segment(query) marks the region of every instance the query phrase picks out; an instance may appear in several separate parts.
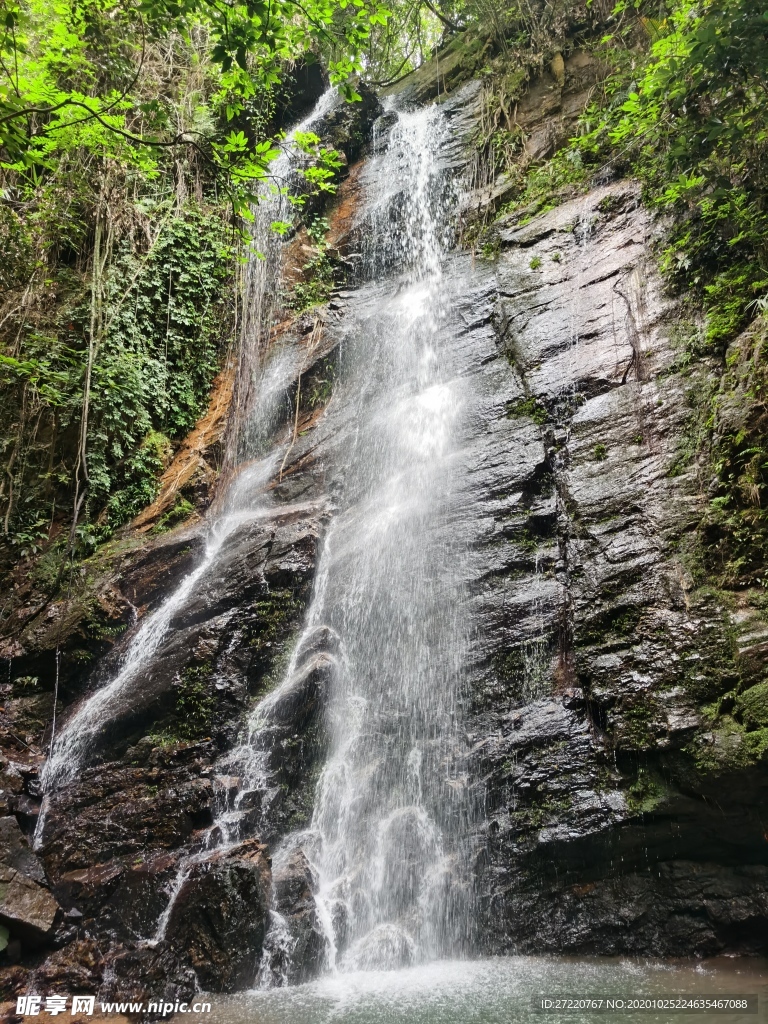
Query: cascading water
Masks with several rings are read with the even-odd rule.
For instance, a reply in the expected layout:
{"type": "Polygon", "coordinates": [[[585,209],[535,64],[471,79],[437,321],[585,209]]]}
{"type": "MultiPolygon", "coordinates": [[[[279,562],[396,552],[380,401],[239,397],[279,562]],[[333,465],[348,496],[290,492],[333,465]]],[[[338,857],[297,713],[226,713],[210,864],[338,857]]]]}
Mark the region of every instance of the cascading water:
{"type": "MultiPolygon", "coordinates": [[[[462,728],[462,685],[470,631],[463,568],[469,539],[460,524],[465,464],[462,453],[463,429],[470,401],[451,318],[451,298],[441,272],[457,197],[451,178],[440,166],[438,155],[447,138],[446,120],[437,109],[400,114],[385,152],[372,160],[367,173],[368,199],[358,229],[365,242],[360,276],[370,281],[356,291],[345,320],[345,419],[354,424],[345,454],[344,499],[328,533],[307,623],[282,686],[255,712],[250,741],[251,752],[268,749],[272,714],[304,668],[308,651],[323,650],[329,677],[327,722],[329,754],[318,783],[311,828],[287,838],[275,857],[275,870],[300,847],[315,871],[317,916],[325,933],[329,968],[393,967],[456,952],[466,945],[473,925],[470,842],[473,808],[464,768],[465,741],[462,728]]],[[[263,760],[252,753],[250,786],[264,785],[263,760]]]]}
{"type": "Polygon", "coordinates": [[[263,430],[262,411],[264,396],[260,393],[262,361],[270,346],[283,269],[282,251],[284,236],[273,228],[276,223],[291,223],[295,217],[290,197],[301,194],[304,183],[298,171],[312,161],[303,150],[291,142],[296,136],[307,132],[341,101],[336,88],[330,88],[322,96],[309,116],[292,130],[279,157],[270,165],[268,184],[264,186],[259,204],[253,209],[254,217],[250,230],[251,257],[246,261],[242,308],[241,340],[225,465],[230,470],[259,452],[270,435],[263,430]]]}
{"type": "Polygon", "coordinates": [[[387,153],[375,170],[386,189],[370,210],[368,272],[378,273],[394,248],[391,282],[379,282],[360,302],[348,330],[360,421],[347,479],[347,505],[330,532],[325,555],[328,580],[310,616],[310,625],[326,623],[339,635],[341,653],[330,705],[331,755],[319,783],[313,824],[320,898],[333,925],[331,959],[346,946],[340,961],[349,966],[387,966],[454,952],[471,917],[460,839],[468,830],[470,811],[466,781],[456,769],[461,749],[461,681],[468,640],[467,603],[461,584],[462,538],[454,528],[455,475],[462,469],[459,454],[465,395],[450,356],[449,300],[440,273],[453,195],[436,162],[446,126],[437,110],[401,115],[387,153]],[[386,231],[395,207],[397,230],[386,231]]]}
{"type": "MultiPolygon", "coordinates": [[[[470,838],[475,813],[466,776],[466,741],[463,731],[464,670],[470,635],[465,562],[471,538],[466,530],[466,460],[462,445],[471,400],[448,287],[442,276],[458,194],[452,173],[440,165],[439,154],[449,135],[444,115],[434,109],[399,114],[386,148],[370,160],[365,175],[367,197],[357,228],[362,248],[355,291],[342,326],[343,372],[329,430],[337,429],[342,497],[325,541],[307,621],[281,684],[260,702],[239,745],[219,766],[240,779],[240,792],[223,800],[215,823],[181,864],[166,907],[149,942],[160,941],[191,866],[242,840],[254,827],[253,805],[265,811],[280,793],[272,774],[272,758],[285,713],[309,672],[325,678],[327,759],[317,785],[311,827],[286,837],[275,855],[275,869],[300,848],[314,870],[317,920],[325,935],[328,968],[393,967],[459,952],[469,942],[473,923],[470,838]]],[[[268,513],[275,500],[264,488],[280,467],[280,449],[241,470],[216,506],[203,559],[155,613],[139,626],[114,677],[80,706],[57,738],[43,778],[47,793],[73,779],[120,706],[149,679],[180,612],[238,527],[268,513]]],[[[284,407],[286,385],[296,374],[296,353],[279,350],[263,361],[273,321],[280,253],[268,225],[285,217],[285,198],[279,195],[259,208],[253,244],[267,258],[251,260],[230,463],[263,455],[284,407]]],[[[289,958],[292,947],[282,918],[276,913],[263,964],[265,981],[276,945],[289,958]]],[[[313,116],[323,114],[336,99],[327,93],[313,116]]],[[[279,178],[291,174],[287,158],[274,169],[279,178]]]]}
{"type": "MultiPolygon", "coordinates": [[[[225,469],[234,478],[212,510],[203,556],[195,569],[189,573],[155,612],[141,623],[126,650],[118,670],[108,682],[85,700],[69,719],[55,740],[41,776],[45,794],[75,779],[97,740],[132,690],[151,678],[154,662],[177,617],[234,532],[246,522],[263,514],[271,499],[264,489],[281,463],[276,451],[236,472],[239,465],[264,453],[285,412],[286,391],[296,372],[296,352],[277,350],[264,357],[270,341],[280,280],[282,237],[271,228],[275,221],[288,220],[291,214],[289,192],[296,187],[296,168],[305,157],[293,147],[289,136],[285,149],[270,168],[270,181],[256,210],[251,235],[252,248],[257,255],[248,262],[244,293],[244,310],[234,412],[231,419],[225,469]]],[[[340,101],[334,88],[324,93],[312,113],[293,132],[306,131],[340,101]]],[[[41,837],[45,820],[45,807],[39,818],[36,839],[41,837]]]]}
{"type": "MultiPolygon", "coordinates": [[[[300,568],[304,587],[318,525],[332,509],[307,618],[280,684],[261,700],[235,748],[203,771],[212,774],[219,814],[180,848],[162,851],[153,890],[126,885],[122,900],[149,891],[154,898],[122,966],[146,966],[150,980],[192,974],[180,953],[194,952],[196,968],[217,945],[220,920],[229,930],[227,952],[244,952],[244,972],[220,989],[257,981],[260,989],[217,1000],[213,1011],[220,1022],[285,1024],[501,1021],[534,1021],[543,993],[600,992],[671,995],[765,989],[765,968],[719,967],[604,959],[497,957],[485,961],[454,958],[473,949],[478,912],[473,887],[474,837],[482,828],[473,756],[491,763],[486,851],[491,870],[508,886],[510,862],[492,859],[525,816],[535,820],[524,792],[547,774],[559,785],[567,763],[578,766],[575,785],[593,785],[587,755],[592,719],[565,715],[580,698],[571,690],[542,699],[552,671],[544,600],[524,594],[532,629],[517,693],[489,681],[505,698],[497,737],[465,735],[470,682],[481,681],[494,649],[472,625],[487,577],[513,564],[476,554],[499,539],[497,496],[504,491],[506,518],[518,514],[508,480],[523,430],[506,431],[519,390],[491,328],[490,298],[505,293],[483,284],[483,268],[469,270],[469,254],[450,254],[451,223],[460,201],[449,153],[455,145],[442,110],[398,114],[383,152],[375,152],[361,176],[366,196],[357,225],[358,273],[341,324],[328,316],[343,352],[333,400],[314,418],[303,450],[313,481],[268,492],[296,438],[300,402],[291,411],[293,442],[275,443],[276,425],[286,425],[285,392],[304,362],[294,349],[269,349],[280,251],[268,221],[284,217],[284,197],[262,205],[253,237],[267,260],[252,261],[229,467],[242,465],[214,509],[202,562],[135,632],[117,674],[77,710],[57,739],[43,778],[47,792],[74,779],[116,711],[126,707],[154,671],[200,582],[215,564],[225,574],[232,535],[249,523],[248,540],[260,544],[280,513],[298,518],[313,507],[311,554],[300,568]],[[318,772],[310,823],[298,831],[291,787],[278,775],[281,762],[318,772]],[[256,834],[274,848],[272,925],[258,964],[269,875],[261,844],[241,841],[256,834]],[[178,925],[202,920],[211,909],[208,947],[178,925]],[[312,934],[308,970],[301,969],[300,926],[312,934]],[[259,938],[242,942],[243,904],[259,938]],[[317,933],[322,932],[325,974],[318,979],[317,933]],[[307,986],[278,988],[274,982],[304,977],[307,986]],[[324,709],[307,729],[307,703],[324,709]],[[535,728],[547,757],[529,746],[535,728]],[[300,749],[309,738],[314,753],[304,763],[300,749]],[[247,877],[248,890],[231,883],[237,872],[247,877]],[[287,495],[312,492],[304,507],[287,495]],[[253,903],[239,897],[260,886],[253,903]],[[476,443],[496,431],[495,444],[476,443]],[[215,887],[193,886],[214,876],[215,887]]],[[[582,902],[609,906],[599,886],[568,884],[549,895],[571,936],[592,935],[574,909],[582,902]]],[[[594,852],[604,838],[593,825],[609,808],[602,791],[579,790],[578,856],[594,852]]],[[[649,911],[651,862],[628,890],[608,879],[639,921],[661,934],[649,911]]],[[[545,857],[570,825],[539,829],[537,857],[545,857]]],[[[521,909],[544,905],[526,894],[498,914],[500,933],[521,909]]],[[[606,919],[608,949],[625,926],[624,903],[606,919]]],[[[683,861],[662,865],[674,883],[675,915],[683,861]]],[[[509,593],[494,594],[499,633],[509,593]]],[[[245,628],[225,635],[233,647],[250,639],[245,628]]],[[[245,601],[232,600],[223,613],[235,620],[245,601]]],[[[536,554],[533,591],[546,574],[536,554]]],[[[753,887],[759,865],[750,865],[746,881],[753,887]]],[[[486,901],[497,912],[499,888],[486,901]]],[[[603,784],[604,760],[592,776],[603,784]]],[[[67,885],[89,875],[72,871],[67,885]]],[[[625,801],[616,791],[611,813],[625,801]]],[[[227,595],[239,595],[241,575],[227,595]]]]}

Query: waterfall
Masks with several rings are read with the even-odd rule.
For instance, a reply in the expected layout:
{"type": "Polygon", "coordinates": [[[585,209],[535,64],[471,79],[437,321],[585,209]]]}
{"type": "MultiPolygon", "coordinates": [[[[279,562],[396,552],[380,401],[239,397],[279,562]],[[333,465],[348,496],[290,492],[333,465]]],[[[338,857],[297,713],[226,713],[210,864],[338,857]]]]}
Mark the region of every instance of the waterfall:
{"type": "MultiPolygon", "coordinates": [[[[276,869],[300,848],[316,875],[317,918],[326,935],[328,968],[394,967],[460,952],[470,939],[473,917],[469,837],[474,813],[466,776],[462,707],[470,629],[464,567],[469,541],[460,524],[466,469],[461,446],[471,402],[451,310],[450,284],[442,276],[458,196],[455,181],[440,165],[440,153],[450,138],[446,119],[437,108],[399,113],[385,151],[372,159],[367,170],[367,197],[357,230],[364,243],[358,284],[344,324],[345,376],[342,398],[348,423],[342,504],[328,531],[306,624],[283,683],[256,712],[249,742],[259,750],[268,745],[271,716],[306,665],[309,652],[325,658],[329,752],[317,785],[311,827],[285,839],[275,858],[276,869]]],[[[249,786],[264,785],[262,759],[260,780],[252,775],[249,786]]]]}
{"type": "MultiPolygon", "coordinates": [[[[296,353],[283,349],[268,351],[280,284],[282,237],[271,228],[275,221],[288,221],[292,218],[289,193],[301,186],[295,170],[307,159],[292,143],[290,135],[282,152],[270,168],[270,181],[262,188],[261,202],[255,207],[251,235],[253,255],[247,264],[236,393],[230,422],[225,469],[231,480],[211,510],[202,558],[155,612],[142,621],[133,635],[112,678],[85,699],[66,722],[56,739],[41,776],[44,794],[74,780],[112,718],[130,703],[132,693],[152,676],[153,661],[178,616],[234,531],[244,523],[263,514],[271,500],[265,489],[281,462],[277,451],[268,452],[268,445],[285,412],[285,393],[296,372],[296,353]],[[261,454],[263,458],[240,467],[261,454]]],[[[307,131],[340,101],[336,89],[328,89],[309,116],[294,129],[292,134],[307,131]]],[[[41,839],[45,818],[44,809],[38,821],[36,838],[41,839]]]]}
{"type": "Polygon", "coordinates": [[[334,929],[331,952],[346,946],[340,962],[349,967],[388,966],[454,952],[469,918],[458,838],[469,823],[466,781],[456,770],[461,747],[459,700],[468,640],[467,601],[461,585],[462,543],[453,528],[452,503],[466,396],[450,357],[450,298],[443,284],[441,266],[455,195],[437,160],[447,127],[438,109],[401,114],[375,174],[377,183],[368,215],[366,270],[377,277],[389,263],[389,279],[378,280],[357,307],[347,327],[359,418],[355,447],[349,457],[346,506],[332,526],[324,554],[326,581],[310,614],[310,625],[325,623],[340,637],[340,654],[330,702],[331,753],[318,785],[312,828],[320,895],[334,929]]]}
{"type": "Polygon", "coordinates": [[[261,370],[265,354],[270,349],[282,277],[284,236],[273,229],[276,222],[292,223],[295,218],[290,196],[300,195],[306,185],[297,171],[309,165],[312,159],[292,142],[296,135],[308,132],[341,101],[335,86],[323,94],[310,114],[291,131],[280,154],[270,166],[268,183],[261,188],[261,200],[253,210],[254,218],[250,228],[250,252],[245,267],[239,354],[225,459],[225,472],[231,472],[243,461],[252,458],[261,451],[270,435],[264,428],[262,409],[265,397],[261,392],[262,385],[261,370]]]}
{"type": "MultiPolygon", "coordinates": [[[[465,445],[473,399],[459,327],[452,311],[454,280],[443,276],[460,196],[455,174],[440,157],[452,141],[447,119],[439,109],[399,112],[387,140],[368,161],[363,177],[365,197],[355,230],[360,252],[345,315],[340,323],[342,359],[339,384],[325,431],[338,431],[333,453],[338,484],[334,516],[325,536],[310,608],[283,679],[256,707],[238,745],[218,766],[239,780],[238,793],[225,800],[213,825],[181,862],[151,945],[164,939],[174,902],[194,864],[235,845],[255,829],[253,807],[265,814],[279,794],[272,767],[286,724],[309,676],[323,680],[325,751],[309,827],[284,837],[275,854],[275,870],[300,849],[313,871],[316,919],[324,934],[328,969],[389,968],[461,953],[470,944],[474,919],[471,834],[476,820],[466,769],[468,741],[464,733],[466,668],[472,628],[466,564],[472,538],[467,528],[468,472],[465,445]]],[[[233,477],[210,513],[204,554],[196,567],[136,630],[113,677],[80,704],[57,738],[43,776],[46,794],[75,778],[111,722],[150,679],[180,613],[240,525],[271,513],[277,498],[265,487],[279,468],[284,449],[272,439],[285,411],[285,390],[297,371],[295,351],[270,347],[281,253],[270,222],[286,218],[287,200],[279,193],[261,203],[252,235],[262,257],[250,260],[237,393],[228,455],[233,477]]],[[[291,958],[290,925],[276,909],[262,974],[269,975],[270,954],[291,958]]],[[[328,110],[336,98],[328,93],[302,129],[328,110]]],[[[290,178],[292,161],[285,156],[274,170],[277,178],[290,178]]]]}

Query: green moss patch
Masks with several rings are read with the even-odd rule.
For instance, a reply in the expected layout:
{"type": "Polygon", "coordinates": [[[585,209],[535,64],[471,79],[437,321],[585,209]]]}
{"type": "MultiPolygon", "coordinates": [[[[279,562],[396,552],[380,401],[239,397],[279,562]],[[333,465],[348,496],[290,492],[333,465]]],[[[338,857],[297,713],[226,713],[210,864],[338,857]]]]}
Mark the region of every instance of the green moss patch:
{"type": "Polygon", "coordinates": [[[764,682],[749,688],[735,699],[735,711],[748,729],[757,730],[768,728],[768,682],[764,682]]]}

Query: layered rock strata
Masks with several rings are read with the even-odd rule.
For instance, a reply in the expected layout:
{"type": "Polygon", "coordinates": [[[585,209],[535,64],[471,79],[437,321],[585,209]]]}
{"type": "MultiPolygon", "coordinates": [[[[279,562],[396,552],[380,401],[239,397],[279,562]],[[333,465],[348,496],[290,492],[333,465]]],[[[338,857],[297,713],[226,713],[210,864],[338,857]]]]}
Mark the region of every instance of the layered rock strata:
{"type": "Polygon", "coordinates": [[[739,686],[747,688],[764,673],[762,612],[747,605],[739,613],[729,595],[695,584],[686,544],[705,506],[695,466],[681,461],[689,413],[688,390],[698,382],[680,374],[677,308],[663,293],[653,259],[654,228],[632,182],[597,187],[522,226],[510,218],[497,222],[498,251],[483,307],[512,378],[497,396],[494,453],[482,468],[489,529],[487,569],[477,584],[482,631],[473,741],[488,810],[481,856],[489,949],[623,952],[680,955],[763,950],[768,874],[762,817],[766,800],[765,771],[747,732],[712,728],[719,700],[739,686]]]}

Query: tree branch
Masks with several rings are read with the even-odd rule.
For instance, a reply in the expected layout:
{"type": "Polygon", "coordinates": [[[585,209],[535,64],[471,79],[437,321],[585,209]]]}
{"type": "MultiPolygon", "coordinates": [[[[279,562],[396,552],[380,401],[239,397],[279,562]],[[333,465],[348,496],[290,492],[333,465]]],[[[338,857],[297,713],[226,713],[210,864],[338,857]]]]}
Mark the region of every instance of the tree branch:
{"type": "Polygon", "coordinates": [[[456,32],[462,31],[461,27],[441,13],[433,4],[430,0],[421,0],[433,14],[447,27],[453,31],[456,32]]]}

